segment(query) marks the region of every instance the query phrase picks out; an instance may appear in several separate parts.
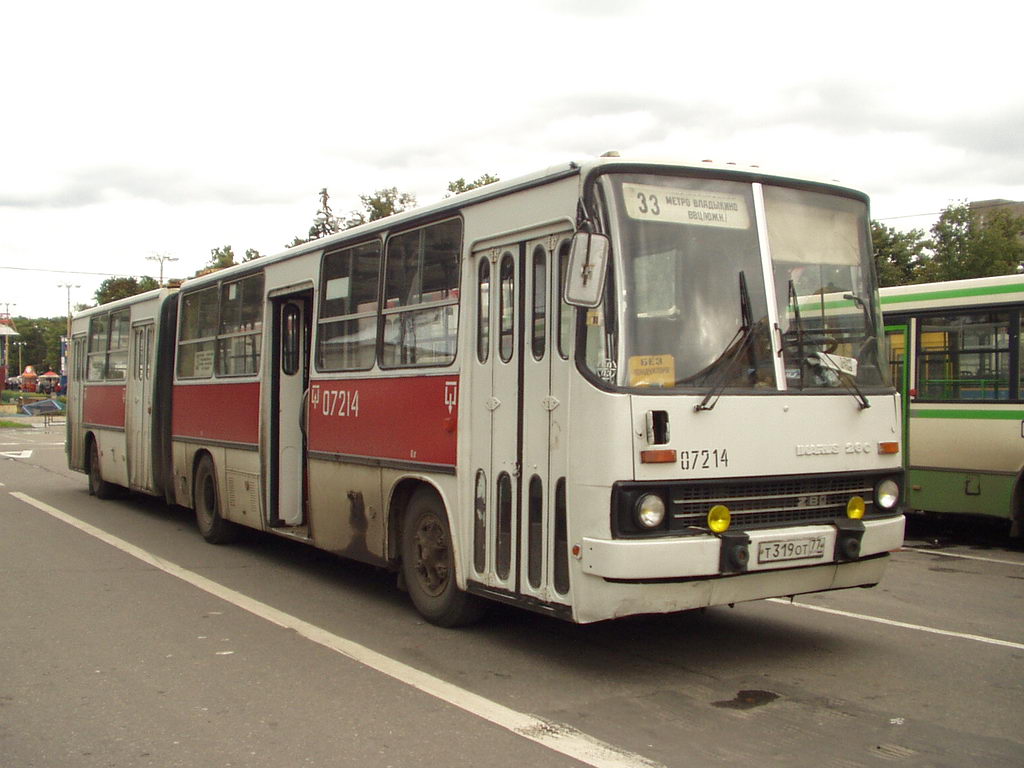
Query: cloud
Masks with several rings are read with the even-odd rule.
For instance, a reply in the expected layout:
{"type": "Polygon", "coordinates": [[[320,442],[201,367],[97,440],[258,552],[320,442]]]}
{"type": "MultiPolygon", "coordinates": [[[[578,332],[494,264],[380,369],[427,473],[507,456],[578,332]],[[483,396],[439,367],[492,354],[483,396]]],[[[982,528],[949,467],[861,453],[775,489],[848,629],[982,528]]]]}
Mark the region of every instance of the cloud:
{"type": "Polygon", "coordinates": [[[179,205],[212,202],[231,205],[260,205],[292,202],[292,198],[279,192],[275,188],[242,184],[212,184],[183,169],[153,168],[123,165],[107,165],[75,169],[67,172],[66,177],[44,190],[13,192],[8,190],[0,191],[0,207],[25,208],[77,208],[124,200],[153,201],[171,205],[179,205]]]}

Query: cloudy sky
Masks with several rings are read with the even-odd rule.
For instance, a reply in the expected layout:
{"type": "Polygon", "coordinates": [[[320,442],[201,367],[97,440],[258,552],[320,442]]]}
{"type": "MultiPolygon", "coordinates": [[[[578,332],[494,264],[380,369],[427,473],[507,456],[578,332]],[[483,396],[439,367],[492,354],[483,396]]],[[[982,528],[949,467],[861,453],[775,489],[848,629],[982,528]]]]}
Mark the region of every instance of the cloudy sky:
{"type": "Polygon", "coordinates": [[[5,2],[0,9],[0,311],[33,317],[62,315],[68,302],[87,304],[106,275],[158,275],[158,254],[178,259],[165,264],[166,277],[190,276],[208,261],[211,249],[229,243],[240,257],[248,247],[269,255],[309,229],[322,187],[328,187],[336,215],[357,208],[359,195],[394,185],[426,204],[443,197],[450,180],[490,173],[506,178],[614,148],[627,156],[732,161],[838,180],[871,194],[873,217],[902,229],[930,227],[938,210],[954,202],[995,198],[1024,200],[1024,94],[1020,69],[1024,3],[995,1],[974,4],[862,0],[856,3],[761,1],[564,0],[372,2],[290,0],[286,3],[106,1],[5,2]]]}

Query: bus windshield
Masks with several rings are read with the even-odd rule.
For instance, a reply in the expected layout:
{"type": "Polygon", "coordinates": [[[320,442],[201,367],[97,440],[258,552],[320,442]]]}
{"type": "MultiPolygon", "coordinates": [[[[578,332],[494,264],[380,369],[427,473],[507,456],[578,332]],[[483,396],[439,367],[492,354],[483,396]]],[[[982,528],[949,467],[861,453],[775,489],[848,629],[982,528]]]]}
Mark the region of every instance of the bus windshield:
{"type": "Polygon", "coordinates": [[[879,361],[879,319],[871,261],[866,205],[859,200],[816,192],[718,179],[673,177],[644,174],[618,174],[603,177],[599,187],[614,245],[603,305],[586,313],[586,365],[605,385],[629,389],[641,388],[773,390],[814,389],[885,384],[879,361]],[[784,382],[777,381],[775,356],[783,359],[784,382]],[[758,220],[757,195],[763,195],[764,222],[758,220]],[[780,328],[774,342],[771,329],[780,328]]]}

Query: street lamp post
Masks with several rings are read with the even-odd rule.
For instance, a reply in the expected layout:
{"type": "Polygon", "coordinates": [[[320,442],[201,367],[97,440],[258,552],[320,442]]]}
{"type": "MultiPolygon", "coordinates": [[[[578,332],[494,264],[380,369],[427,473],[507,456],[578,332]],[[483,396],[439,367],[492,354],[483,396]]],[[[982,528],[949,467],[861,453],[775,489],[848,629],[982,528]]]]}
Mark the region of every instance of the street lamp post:
{"type": "MultiPolygon", "coordinates": [[[[10,363],[10,334],[4,334],[3,364],[8,370],[10,363]]],[[[12,302],[4,302],[4,311],[0,316],[5,321],[10,324],[10,308],[17,305],[12,302]]],[[[0,383],[0,389],[6,388],[6,379],[0,383]]],[[[5,376],[9,375],[9,371],[5,376]]]]}
{"type": "Polygon", "coordinates": [[[67,289],[67,305],[66,328],[66,334],[64,342],[64,348],[60,357],[61,371],[63,375],[68,376],[68,372],[66,363],[71,344],[72,325],[71,304],[70,296],[72,288],[80,288],[80,285],[75,285],[64,283],[59,286],[67,289]]]}
{"type": "Polygon", "coordinates": [[[72,288],[76,289],[82,287],[79,285],[75,285],[64,283],[58,286],[67,289],[67,298],[66,335],[69,343],[70,343],[71,331],[71,303],[70,296],[72,288]]]}
{"type": "Polygon", "coordinates": [[[178,258],[163,254],[154,254],[156,255],[144,257],[148,260],[158,261],[160,265],[159,282],[160,287],[164,286],[163,268],[164,262],[169,261],[171,262],[178,261],[178,258]]]}

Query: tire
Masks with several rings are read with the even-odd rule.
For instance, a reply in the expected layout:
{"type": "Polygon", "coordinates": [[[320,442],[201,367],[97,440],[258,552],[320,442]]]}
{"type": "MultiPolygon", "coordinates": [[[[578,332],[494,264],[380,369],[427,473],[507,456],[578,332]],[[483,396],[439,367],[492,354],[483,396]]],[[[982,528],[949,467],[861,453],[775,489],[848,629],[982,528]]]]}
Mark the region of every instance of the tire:
{"type": "Polygon", "coordinates": [[[401,542],[402,572],[409,594],[418,612],[431,623],[443,627],[463,626],[476,622],[483,614],[485,606],[483,600],[458,589],[448,520],[443,505],[437,495],[429,489],[421,489],[412,496],[405,514],[401,542]]]}
{"type": "Polygon", "coordinates": [[[101,471],[99,450],[96,439],[90,439],[88,453],[88,473],[89,493],[102,500],[110,499],[116,494],[116,486],[112,483],[103,480],[101,471]]]}
{"type": "Polygon", "coordinates": [[[198,530],[207,542],[218,545],[231,543],[237,539],[239,532],[238,527],[221,516],[215,469],[212,459],[205,454],[200,460],[195,470],[193,489],[193,503],[198,530]]]}

